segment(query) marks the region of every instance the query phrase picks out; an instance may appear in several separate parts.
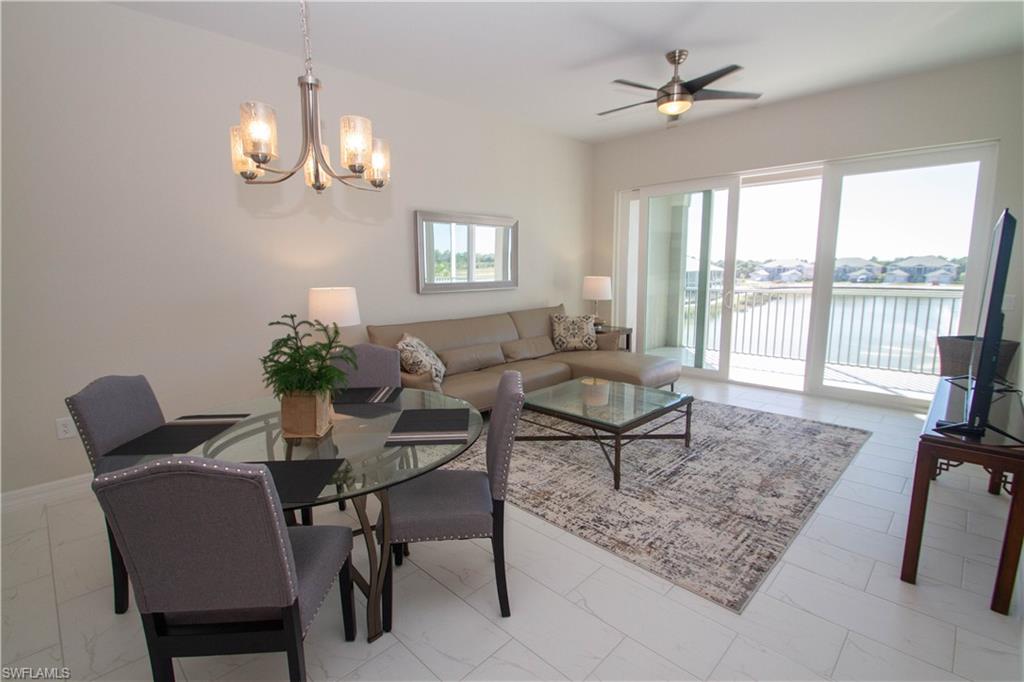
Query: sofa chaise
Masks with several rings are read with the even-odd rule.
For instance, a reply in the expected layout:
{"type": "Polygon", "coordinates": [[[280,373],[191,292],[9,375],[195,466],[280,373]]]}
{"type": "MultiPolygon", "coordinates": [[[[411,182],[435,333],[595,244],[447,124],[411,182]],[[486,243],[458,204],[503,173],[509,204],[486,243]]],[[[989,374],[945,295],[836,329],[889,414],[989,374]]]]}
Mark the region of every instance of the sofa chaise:
{"type": "MultiPolygon", "coordinates": [[[[491,409],[503,370],[517,370],[522,374],[525,390],[530,391],[560,383],[573,378],[588,376],[652,387],[669,386],[680,377],[680,363],[675,359],[622,351],[611,348],[598,350],[553,352],[551,314],[564,314],[564,305],[466,318],[383,325],[367,325],[367,333],[371,343],[394,348],[404,334],[418,337],[440,356],[447,368],[443,381],[437,386],[429,373],[415,375],[402,372],[403,386],[438,391],[468,401],[480,410],[491,409]]],[[[608,340],[599,335],[599,349],[618,342],[618,337],[608,334],[608,340]]]]}

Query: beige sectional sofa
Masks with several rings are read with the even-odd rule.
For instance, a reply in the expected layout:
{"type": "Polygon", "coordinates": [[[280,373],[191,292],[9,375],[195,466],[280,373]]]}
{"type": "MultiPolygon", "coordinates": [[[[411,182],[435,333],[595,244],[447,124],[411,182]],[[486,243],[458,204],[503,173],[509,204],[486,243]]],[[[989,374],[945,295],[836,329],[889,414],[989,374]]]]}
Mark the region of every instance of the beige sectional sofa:
{"type": "MultiPolygon", "coordinates": [[[[554,352],[550,315],[564,312],[564,306],[549,307],[467,318],[386,325],[368,325],[367,332],[371,343],[393,348],[405,333],[421,338],[445,363],[447,370],[441,386],[435,386],[429,374],[414,375],[402,372],[403,385],[437,391],[466,400],[481,410],[492,406],[496,389],[503,370],[513,369],[522,373],[525,390],[529,391],[559,383],[575,377],[590,376],[652,387],[666,386],[676,381],[680,373],[680,363],[671,359],[616,350],[554,352]]],[[[608,341],[600,344],[617,343],[617,338],[608,334],[608,341]]]]}

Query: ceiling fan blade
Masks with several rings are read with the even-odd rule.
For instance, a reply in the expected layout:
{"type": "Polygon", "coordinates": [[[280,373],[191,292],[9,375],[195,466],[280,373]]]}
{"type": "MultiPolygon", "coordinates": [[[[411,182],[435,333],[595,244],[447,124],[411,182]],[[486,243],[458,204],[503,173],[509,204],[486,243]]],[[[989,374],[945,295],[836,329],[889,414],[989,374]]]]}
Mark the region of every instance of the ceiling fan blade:
{"type": "Polygon", "coordinates": [[[655,91],[659,88],[624,79],[617,79],[611,82],[615,83],[625,85],[632,87],[648,90],[655,91]]]}
{"type": "Polygon", "coordinates": [[[758,93],[702,89],[693,95],[695,101],[706,100],[719,100],[742,99],[751,100],[760,98],[762,94],[758,93]]]}
{"type": "Polygon", "coordinates": [[[700,90],[711,84],[713,82],[729,74],[741,69],[742,67],[738,65],[731,65],[688,81],[684,83],[686,90],[695,95],[700,90]]]}
{"type": "Polygon", "coordinates": [[[653,103],[657,101],[657,98],[653,99],[608,110],[599,113],[596,115],[600,116],[643,105],[653,103]]]}

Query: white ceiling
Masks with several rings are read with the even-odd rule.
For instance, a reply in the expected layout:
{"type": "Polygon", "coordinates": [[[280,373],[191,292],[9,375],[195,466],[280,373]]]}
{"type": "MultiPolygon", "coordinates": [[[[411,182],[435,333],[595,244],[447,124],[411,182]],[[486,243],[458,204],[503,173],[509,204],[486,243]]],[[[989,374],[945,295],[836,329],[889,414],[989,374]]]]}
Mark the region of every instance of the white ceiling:
{"type": "MultiPolygon", "coordinates": [[[[746,68],[715,83],[714,88],[764,92],[757,102],[700,102],[682,118],[686,121],[807,94],[1020,49],[1024,46],[1024,5],[1020,2],[874,3],[721,3],[333,3],[316,1],[310,7],[314,61],[484,109],[504,112],[549,130],[585,140],[605,139],[665,126],[665,119],[650,105],[599,118],[595,112],[650,98],[643,91],[609,83],[618,77],[658,86],[672,75],[662,53],[678,47],[691,51],[681,73],[686,80],[734,63],[746,68]]],[[[125,3],[134,9],[294,54],[297,75],[302,69],[297,3],[203,2],[125,3]]],[[[936,93],[937,100],[948,100],[952,92],[936,93]]]]}

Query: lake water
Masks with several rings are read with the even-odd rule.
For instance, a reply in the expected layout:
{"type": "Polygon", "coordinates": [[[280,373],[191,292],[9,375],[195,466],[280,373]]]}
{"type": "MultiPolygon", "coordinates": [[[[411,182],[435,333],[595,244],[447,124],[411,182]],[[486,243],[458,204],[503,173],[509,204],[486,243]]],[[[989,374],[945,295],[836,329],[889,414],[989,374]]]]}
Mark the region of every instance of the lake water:
{"type": "MultiPolygon", "coordinates": [[[[937,337],[957,333],[960,314],[960,290],[908,289],[904,293],[890,289],[854,291],[836,289],[832,295],[826,363],[930,374],[938,373],[937,337]]],[[[805,360],[811,311],[809,290],[737,291],[733,313],[733,336],[732,351],[736,353],[799,360],[805,360]]],[[[708,322],[707,347],[712,350],[720,349],[721,316],[719,305],[712,304],[708,322]]],[[[693,347],[695,337],[694,318],[688,314],[684,317],[683,344],[693,347]]]]}

